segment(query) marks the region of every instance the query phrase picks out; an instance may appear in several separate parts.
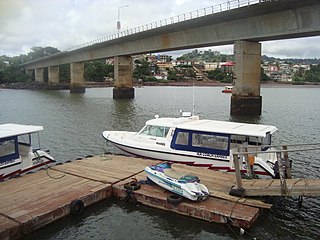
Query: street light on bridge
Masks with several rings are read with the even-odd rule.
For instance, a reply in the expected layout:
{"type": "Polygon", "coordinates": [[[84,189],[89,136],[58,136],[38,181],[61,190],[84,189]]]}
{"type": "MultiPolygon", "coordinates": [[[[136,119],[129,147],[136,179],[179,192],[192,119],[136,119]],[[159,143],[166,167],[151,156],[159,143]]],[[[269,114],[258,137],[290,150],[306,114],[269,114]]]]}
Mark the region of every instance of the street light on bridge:
{"type": "Polygon", "coordinates": [[[118,19],[117,24],[118,36],[119,38],[119,33],[121,28],[120,17],[120,9],[125,7],[129,7],[129,5],[122,5],[124,6],[119,6],[118,9],[118,19]]]}

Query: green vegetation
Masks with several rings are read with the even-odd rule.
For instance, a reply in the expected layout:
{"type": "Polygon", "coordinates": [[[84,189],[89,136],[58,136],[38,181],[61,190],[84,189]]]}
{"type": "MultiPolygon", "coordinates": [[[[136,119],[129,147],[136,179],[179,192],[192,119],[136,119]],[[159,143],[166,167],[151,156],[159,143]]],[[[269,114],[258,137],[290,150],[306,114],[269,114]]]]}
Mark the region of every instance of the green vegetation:
{"type": "Polygon", "coordinates": [[[44,47],[46,48],[38,47],[32,47],[31,52],[27,54],[23,54],[19,56],[12,57],[2,56],[0,58],[0,84],[7,83],[27,82],[31,81],[31,76],[27,74],[21,69],[20,64],[43,57],[60,52],[58,49],[51,47],[44,47]]]}
{"type": "Polygon", "coordinates": [[[135,68],[133,72],[133,77],[135,80],[139,80],[143,82],[158,82],[158,81],[153,75],[153,74],[157,74],[161,71],[159,71],[159,67],[157,65],[151,64],[145,60],[135,60],[135,68]]]}
{"type": "Polygon", "coordinates": [[[303,84],[306,82],[320,82],[320,64],[316,65],[311,65],[310,70],[304,71],[304,69],[303,68],[299,68],[299,70],[294,74],[293,79],[294,83],[297,84],[303,84]]]}
{"type": "Polygon", "coordinates": [[[18,57],[10,58],[5,56],[1,56],[0,59],[0,84],[8,83],[25,82],[29,81],[30,80],[30,76],[25,73],[21,71],[19,64],[21,63],[20,59],[18,57]]]}
{"type": "Polygon", "coordinates": [[[106,64],[104,60],[93,60],[95,61],[87,62],[85,64],[85,71],[84,76],[87,81],[90,81],[101,82],[105,80],[105,77],[112,78],[114,77],[114,69],[113,65],[107,64],[106,64]]]}
{"type": "MultiPolygon", "coordinates": [[[[26,55],[24,54],[14,57],[0,56],[0,84],[16,83],[20,82],[25,83],[31,82],[33,76],[27,73],[21,69],[20,64],[50,55],[55,54],[61,51],[57,49],[52,47],[32,47],[31,52],[26,55]]],[[[87,81],[104,81],[105,77],[113,78],[114,73],[113,66],[106,64],[104,60],[96,60],[86,63],[85,64],[85,77],[87,81]]],[[[70,82],[70,64],[59,65],[59,78],[61,83],[66,83],[70,82]]],[[[44,81],[47,82],[47,70],[45,67],[44,77],[44,81]]]]}
{"type": "Polygon", "coordinates": [[[260,80],[263,81],[267,81],[271,80],[269,76],[265,74],[264,70],[261,66],[261,71],[260,80]]]}
{"type": "Polygon", "coordinates": [[[227,55],[218,53],[220,52],[214,51],[213,51],[210,49],[206,51],[199,51],[196,49],[189,53],[184,54],[180,57],[177,58],[177,60],[185,60],[203,62],[220,62],[233,61],[234,59],[233,55],[227,55]]]}
{"type": "Polygon", "coordinates": [[[222,70],[217,68],[217,69],[209,71],[208,72],[208,78],[212,80],[222,81],[227,77],[226,73],[222,72],[222,70]]]}

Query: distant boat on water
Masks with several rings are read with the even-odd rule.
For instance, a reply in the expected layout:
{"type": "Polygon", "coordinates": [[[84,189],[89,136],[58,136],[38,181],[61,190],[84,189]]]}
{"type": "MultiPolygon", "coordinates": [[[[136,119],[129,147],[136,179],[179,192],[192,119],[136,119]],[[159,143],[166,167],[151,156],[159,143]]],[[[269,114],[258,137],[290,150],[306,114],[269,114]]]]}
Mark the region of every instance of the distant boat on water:
{"type": "Polygon", "coordinates": [[[222,91],[222,93],[232,93],[233,87],[234,86],[225,86],[225,87],[222,91]]]}

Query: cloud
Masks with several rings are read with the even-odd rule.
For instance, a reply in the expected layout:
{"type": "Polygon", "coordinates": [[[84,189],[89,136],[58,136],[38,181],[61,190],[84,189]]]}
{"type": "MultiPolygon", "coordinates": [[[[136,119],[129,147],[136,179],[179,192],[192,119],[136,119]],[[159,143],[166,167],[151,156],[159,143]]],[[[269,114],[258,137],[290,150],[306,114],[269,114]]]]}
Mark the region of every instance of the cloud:
{"type": "Polygon", "coordinates": [[[294,39],[274,41],[266,42],[262,43],[262,53],[266,55],[275,57],[284,58],[320,58],[320,44],[319,46],[320,37],[310,37],[308,38],[294,39]]]}
{"type": "MultiPolygon", "coordinates": [[[[33,46],[51,46],[63,50],[90,41],[113,34],[117,32],[116,23],[119,16],[121,23],[121,30],[126,30],[170,17],[226,2],[226,0],[207,1],[179,0],[163,0],[159,1],[141,0],[57,0],[53,1],[49,0],[0,0],[0,55],[16,56],[23,53],[28,53],[33,46]],[[129,5],[129,7],[120,8],[120,17],[118,14],[119,6],[129,5]]],[[[270,56],[293,57],[320,57],[319,37],[312,38],[300,39],[285,41],[275,41],[262,43],[262,53],[270,56]]],[[[225,46],[214,47],[211,49],[225,53],[233,53],[233,45],[225,46]]]]}

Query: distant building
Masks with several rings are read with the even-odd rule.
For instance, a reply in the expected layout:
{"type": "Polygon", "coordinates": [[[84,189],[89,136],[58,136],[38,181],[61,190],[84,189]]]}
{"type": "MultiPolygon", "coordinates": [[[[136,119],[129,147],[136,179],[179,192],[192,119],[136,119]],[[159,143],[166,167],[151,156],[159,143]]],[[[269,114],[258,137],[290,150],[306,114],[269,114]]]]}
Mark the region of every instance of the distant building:
{"type": "Polygon", "coordinates": [[[172,64],[174,67],[179,66],[191,66],[193,65],[193,61],[191,61],[185,60],[187,61],[181,60],[174,60],[176,61],[172,61],[172,64]]]}
{"type": "Polygon", "coordinates": [[[167,80],[167,76],[164,74],[157,74],[153,75],[157,80],[167,80]]]}
{"type": "Polygon", "coordinates": [[[230,73],[232,73],[234,70],[235,62],[230,61],[228,62],[220,62],[220,64],[219,65],[223,72],[230,73]]]}
{"type": "Polygon", "coordinates": [[[204,65],[204,71],[211,71],[217,69],[219,65],[218,62],[206,62],[202,65],[204,65]]]}

